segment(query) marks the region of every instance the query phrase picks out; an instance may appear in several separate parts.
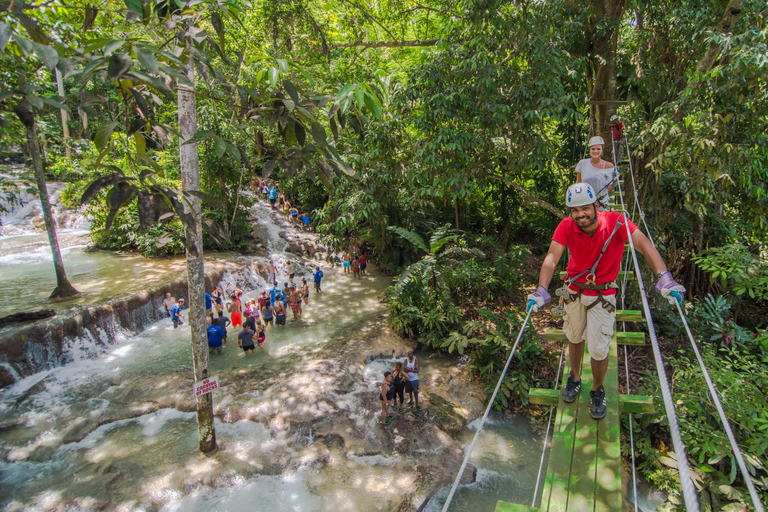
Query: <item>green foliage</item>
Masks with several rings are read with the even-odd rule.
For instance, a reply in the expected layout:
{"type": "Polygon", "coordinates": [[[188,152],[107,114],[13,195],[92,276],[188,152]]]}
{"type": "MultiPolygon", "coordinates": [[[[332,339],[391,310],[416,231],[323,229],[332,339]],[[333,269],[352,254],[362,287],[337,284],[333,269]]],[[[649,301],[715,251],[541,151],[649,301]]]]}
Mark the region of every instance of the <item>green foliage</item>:
{"type": "MultiPolygon", "coordinates": [[[[464,329],[469,338],[469,343],[471,347],[469,368],[483,379],[487,384],[486,392],[491,393],[497,382],[522,325],[523,317],[516,313],[508,312],[502,317],[487,310],[479,310],[490,322],[478,321],[468,322],[464,329]]],[[[517,350],[500,388],[494,407],[498,410],[513,405],[527,405],[529,388],[550,385],[535,378],[538,369],[550,364],[552,359],[540,344],[535,331],[529,324],[522,336],[517,350]]]]}
{"type": "Polygon", "coordinates": [[[724,246],[711,248],[692,259],[701,269],[709,273],[711,280],[717,283],[731,301],[737,301],[743,296],[758,300],[768,299],[768,261],[759,254],[754,254],[741,244],[733,243],[724,246]]]}
{"type": "MultiPolygon", "coordinates": [[[[768,459],[768,411],[765,407],[768,382],[768,358],[766,354],[765,332],[753,334],[723,318],[730,306],[723,299],[709,296],[691,314],[703,360],[718,394],[753,480],[764,500],[768,497],[768,469],[763,462],[768,459]]],[[[742,503],[749,499],[735,459],[695,357],[691,350],[683,350],[672,357],[665,357],[666,368],[674,368],[673,391],[680,428],[697,488],[719,495],[721,499],[742,503]]],[[[673,453],[667,451],[660,428],[666,428],[666,418],[656,378],[651,374],[644,382],[648,383],[641,393],[655,395],[656,414],[641,416],[635,424],[636,452],[639,456],[641,472],[656,486],[672,492],[671,503],[679,503],[679,482],[673,453]]]]}

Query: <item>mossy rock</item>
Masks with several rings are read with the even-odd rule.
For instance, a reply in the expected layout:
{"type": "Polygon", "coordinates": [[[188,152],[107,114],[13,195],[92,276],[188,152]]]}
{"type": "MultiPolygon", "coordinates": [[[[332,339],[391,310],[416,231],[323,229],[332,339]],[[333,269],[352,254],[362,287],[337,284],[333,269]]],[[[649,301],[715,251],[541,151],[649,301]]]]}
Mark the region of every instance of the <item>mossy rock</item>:
{"type": "Polygon", "coordinates": [[[461,431],[467,426],[467,420],[455,410],[458,406],[450,402],[442,396],[435,394],[430,394],[429,399],[429,406],[430,404],[429,414],[432,418],[435,425],[446,432],[453,437],[456,438],[461,431]]]}

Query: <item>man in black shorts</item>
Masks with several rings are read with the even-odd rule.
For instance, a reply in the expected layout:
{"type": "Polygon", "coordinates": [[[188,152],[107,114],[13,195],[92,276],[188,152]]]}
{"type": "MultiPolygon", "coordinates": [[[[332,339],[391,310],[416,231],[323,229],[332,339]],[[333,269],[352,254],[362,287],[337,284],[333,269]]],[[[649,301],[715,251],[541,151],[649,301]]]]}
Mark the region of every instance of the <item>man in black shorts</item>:
{"type": "Polygon", "coordinates": [[[255,346],[253,338],[254,334],[254,331],[247,327],[242,329],[238,335],[238,346],[243,349],[243,350],[246,355],[249,350],[255,353],[255,346]]]}

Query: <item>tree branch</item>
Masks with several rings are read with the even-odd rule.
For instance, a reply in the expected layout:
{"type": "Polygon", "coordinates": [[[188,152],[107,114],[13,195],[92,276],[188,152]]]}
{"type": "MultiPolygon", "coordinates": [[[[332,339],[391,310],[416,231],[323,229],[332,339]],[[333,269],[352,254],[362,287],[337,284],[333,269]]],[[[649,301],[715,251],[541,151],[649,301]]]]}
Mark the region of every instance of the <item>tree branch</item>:
{"type": "Polygon", "coordinates": [[[432,39],[430,40],[393,41],[387,41],[367,42],[359,41],[352,43],[346,43],[336,44],[329,46],[329,49],[343,48],[368,48],[413,47],[420,47],[435,46],[441,39],[432,39]]]}
{"type": "Polygon", "coordinates": [[[501,181],[513,187],[525,197],[526,204],[538,206],[548,211],[561,220],[565,217],[561,209],[559,209],[546,201],[534,195],[522,185],[514,181],[498,176],[490,176],[490,178],[501,181]]]}
{"type": "MultiPolygon", "coordinates": [[[[730,0],[720,21],[717,28],[718,32],[725,34],[731,31],[733,27],[738,20],[742,11],[743,0],[730,0]]],[[[721,45],[713,42],[709,46],[695,68],[698,73],[704,73],[710,70],[713,66],[722,49],[721,45]]]]}

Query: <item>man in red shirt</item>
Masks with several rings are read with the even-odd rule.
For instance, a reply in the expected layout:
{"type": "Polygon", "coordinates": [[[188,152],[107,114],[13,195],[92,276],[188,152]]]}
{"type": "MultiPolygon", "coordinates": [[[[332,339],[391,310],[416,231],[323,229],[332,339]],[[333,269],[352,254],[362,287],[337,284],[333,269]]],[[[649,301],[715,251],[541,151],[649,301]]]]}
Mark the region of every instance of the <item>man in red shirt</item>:
{"type": "Polygon", "coordinates": [[[618,167],[623,159],[624,147],[626,142],[624,138],[624,125],[619,121],[619,117],[617,115],[613,115],[610,119],[609,125],[612,129],[613,143],[613,147],[615,148],[616,156],[615,163],[618,167]]]}
{"type": "Polygon", "coordinates": [[[537,292],[530,294],[527,309],[535,311],[552,300],[547,290],[557,265],[566,247],[571,251],[567,271],[567,283],[564,331],[569,340],[571,372],[562,394],[565,402],[572,402],[578,397],[581,385],[580,368],[586,339],[591,359],[593,378],[590,411],[593,418],[600,419],[606,415],[605,391],[602,385],[608,364],[608,354],[615,323],[616,283],[625,245],[628,240],[627,224],[635,247],[644,257],[659,279],[655,289],[672,303],[682,301],[685,289],[674,281],[658,251],[636,225],[619,213],[598,211],[599,204],[592,186],[577,182],[566,191],[566,202],[570,216],[562,221],[555,230],[549,250],[541,268],[537,292]]]}

